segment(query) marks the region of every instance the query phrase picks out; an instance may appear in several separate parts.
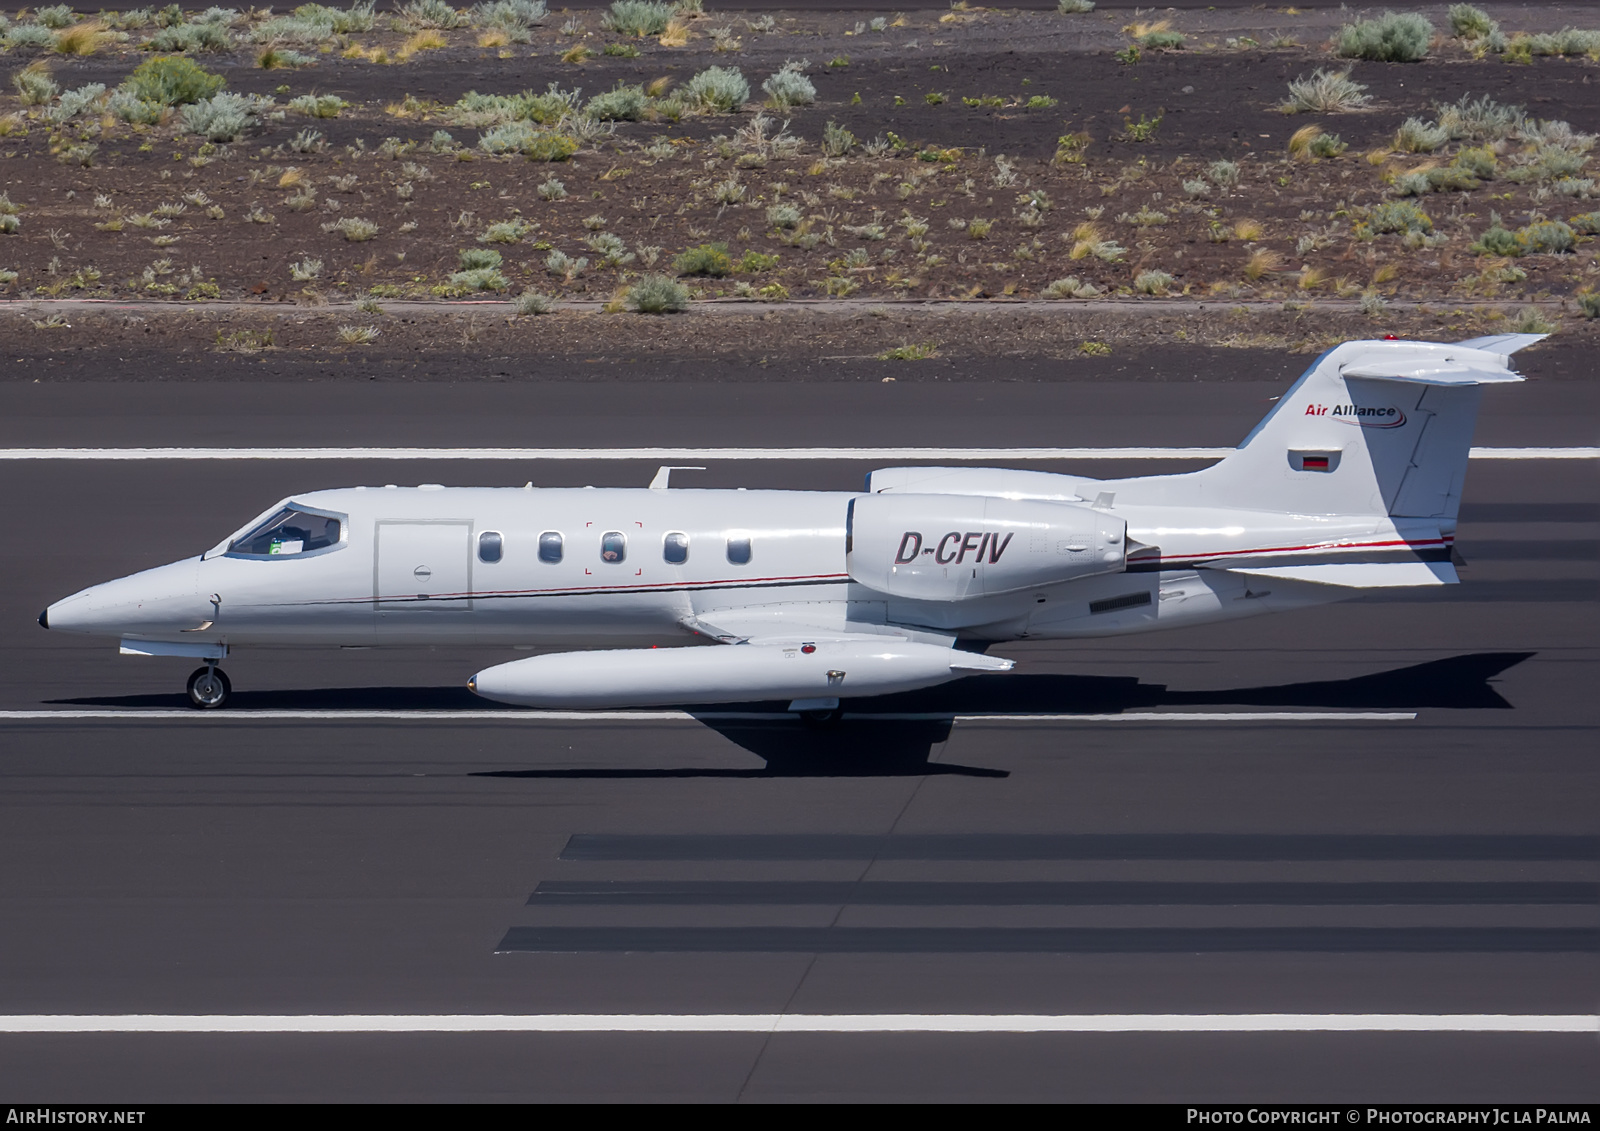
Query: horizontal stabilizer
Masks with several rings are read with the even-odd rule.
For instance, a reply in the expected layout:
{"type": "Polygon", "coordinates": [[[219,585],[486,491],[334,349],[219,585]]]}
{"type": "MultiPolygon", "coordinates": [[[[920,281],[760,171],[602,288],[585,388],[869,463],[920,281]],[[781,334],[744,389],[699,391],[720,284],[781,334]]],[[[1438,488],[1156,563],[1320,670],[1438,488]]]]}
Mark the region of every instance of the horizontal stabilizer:
{"type": "Polygon", "coordinates": [[[1396,358],[1367,362],[1359,361],[1343,370],[1343,376],[1402,381],[1431,385],[1456,386],[1521,382],[1524,378],[1504,368],[1475,367],[1449,363],[1439,364],[1433,359],[1419,361],[1396,358]]]}
{"type": "Polygon", "coordinates": [[[1383,588],[1451,584],[1459,583],[1454,566],[1447,562],[1397,562],[1393,563],[1341,563],[1238,569],[1228,571],[1256,577],[1265,577],[1353,588],[1383,588]]]}
{"type": "Polygon", "coordinates": [[[1507,359],[1511,354],[1535,344],[1550,335],[1546,334],[1521,334],[1513,333],[1478,337],[1456,343],[1461,346],[1489,353],[1497,354],[1507,359]]]}

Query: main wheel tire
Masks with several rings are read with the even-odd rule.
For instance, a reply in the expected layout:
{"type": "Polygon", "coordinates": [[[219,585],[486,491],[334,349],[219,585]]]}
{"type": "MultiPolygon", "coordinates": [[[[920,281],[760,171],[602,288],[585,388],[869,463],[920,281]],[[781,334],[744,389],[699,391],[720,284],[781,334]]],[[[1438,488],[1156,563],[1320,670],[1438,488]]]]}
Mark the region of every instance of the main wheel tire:
{"type": "Polygon", "coordinates": [[[231,682],[221,669],[212,667],[201,667],[190,675],[187,685],[187,692],[192,706],[201,709],[214,709],[222,707],[231,695],[231,682]]]}

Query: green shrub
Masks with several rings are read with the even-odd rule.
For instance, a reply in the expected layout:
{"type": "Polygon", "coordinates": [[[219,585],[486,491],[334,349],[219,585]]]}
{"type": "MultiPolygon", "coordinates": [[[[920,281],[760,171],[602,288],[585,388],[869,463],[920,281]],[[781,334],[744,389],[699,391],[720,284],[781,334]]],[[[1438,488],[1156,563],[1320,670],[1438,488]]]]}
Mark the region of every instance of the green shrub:
{"type": "Polygon", "coordinates": [[[295,9],[294,15],[298,18],[326,24],[332,33],[341,35],[373,30],[376,23],[373,0],[367,0],[363,3],[355,3],[348,9],[343,10],[314,3],[303,4],[295,9]]]}
{"type": "Polygon", "coordinates": [[[1600,234],[1600,210],[1571,217],[1568,222],[1572,229],[1577,232],[1588,235],[1600,234]]]}
{"type": "Polygon", "coordinates": [[[1493,179],[1498,169],[1498,157],[1489,146],[1466,148],[1460,151],[1451,164],[1475,176],[1484,179],[1493,179]]]}
{"type": "Polygon", "coordinates": [[[626,297],[627,306],[635,312],[653,314],[679,312],[686,310],[689,302],[689,291],[674,279],[660,275],[646,275],[630,288],[626,297]]]}
{"type": "Polygon", "coordinates": [[[459,27],[467,22],[467,17],[443,0],[411,0],[399,8],[399,22],[412,29],[432,29],[447,30],[459,27]]]}
{"type": "Polygon", "coordinates": [[[272,100],[224,92],[203,100],[184,106],[182,112],[182,125],[184,132],[199,135],[213,142],[231,142],[256,122],[264,105],[269,105],[272,100]]]}
{"type": "Polygon", "coordinates": [[[1341,56],[1388,62],[1412,62],[1426,57],[1434,31],[1432,23],[1419,14],[1386,12],[1376,19],[1359,21],[1342,28],[1336,38],[1337,51],[1341,56]]]}
{"type": "Polygon", "coordinates": [[[1326,159],[1336,157],[1343,153],[1348,147],[1348,143],[1343,142],[1340,136],[1323,132],[1314,137],[1309,144],[1308,151],[1313,157],[1326,159]]]}
{"type": "Polygon", "coordinates": [[[478,237],[478,242],[514,244],[518,242],[533,226],[519,219],[490,223],[478,237]]]}
{"type": "Polygon", "coordinates": [[[1575,297],[1577,304],[1582,315],[1587,319],[1592,320],[1600,317],[1600,294],[1590,291],[1578,293],[1575,297]]]}
{"type": "Polygon", "coordinates": [[[1140,293],[1159,296],[1165,294],[1174,281],[1174,277],[1166,272],[1158,270],[1146,270],[1138,274],[1134,281],[1134,289],[1140,293]]]}
{"type": "Polygon", "coordinates": [[[1074,275],[1052,281],[1045,287],[1042,293],[1044,297],[1053,299],[1068,298],[1090,298],[1101,294],[1100,290],[1091,283],[1081,281],[1074,275]]]}
{"type": "Polygon", "coordinates": [[[158,52],[205,52],[220,53],[231,52],[234,48],[233,38],[225,24],[204,22],[181,24],[157,30],[144,45],[147,49],[158,52]]]}
{"type": "Polygon", "coordinates": [[[54,35],[49,29],[37,24],[20,24],[11,28],[5,33],[4,40],[5,46],[9,48],[48,48],[54,45],[54,35]]]}
{"type": "Polygon", "coordinates": [[[579,141],[569,136],[552,132],[543,132],[532,138],[522,149],[522,153],[529,161],[544,162],[556,162],[568,160],[579,148],[579,141]]]}
{"type": "Polygon", "coordinates": [[[12,81],[18,92],[23,105],[48,105],[57,95],[59,89],[43,62],[36,62],[12,74],[12,81]]]}
{"type": "Polygon", "coordinates": [[[129,90],[119,89],[113,92],[107,103],[107,110],[120,120],[137,125],[153,125],[159,123],[169,108],[160,103],[143,100],[129,90]]]}
{"type": "Polygon", "coordinates": [[[1424,175],[1431,191],[1472,191],[1482,186],[1482,181],[1469,170],[1458,165],[1452,165],[1427,171],[1424,175]]]}
{"type": "Polygon", "coordinates": [[[613,0],[608,13],[602,17],[602,23],[607,27],[621,34],[639,36],[659,35],[664,32],[674,13],[673,5],[656,0],[613,0]]]}
{"type": "Polygon", "coordinates": [[[1319,68],[1309,77],[1300,77],[1289,83],[1289,99],[1280,107],[1287,112],[1338,112],[1356,110],[1370,103],[1372,96],[1365,93],[1368,87],[1351,79],[1349,70],[1330,72],[1319,68]]]}
{"type": "Polygon", "coordinates": [[[1503,139],[1520,130],[1527,116],[1521,107],[1498,103],[1486,95],[1473,101],[1469,93],[1455,103],[1436,107],[1439,114],[1439,124],[1450,132],[1451,138],[1490,141],[1503,139]]]}
{"type": "Polygon", "coordinates": [[[756,274],[774,269],[777,265],[780,257],[775,254],[765,254],[753,250],[747,250],[736,267],[741,273],[756,274]]]}
{"type": "Polygon", "coordinates": [[[472,22],[483,28],[493,27],[515,34],[543,21],[548,12],[545,0],[494,0],[490,2],[477,4],[471,11],[472,22]]]}
{"type": "Polygon", "coordinates": [[[800,224],[803,217],[800,209],[795,205],[784,203],[778,203],[768,207],[766,214],[767,223],[772,227],[783,230],[794,229],[800,224]]]}
{"type": "Polygon", "coordinates": [[[452,273],[446,280],[446,288],[455,293],[471,293],[485,291],[503,291],[509,289],[511,283],[497,268],[474,268],[452,273]]]}
{"type": "Polygon", "coordinates": [[[336,118],[341,110],[351,105],[335,95],[316,95],[308,94],[291,99],[287,104],[289,109],[317,118],[336,118]]]}
{"type": "Polygon", "coordinates": [[[226,82],[223,76],[209,72],[187,57],[157,56],[139,64],[124,82],[123,87],[142,101],[169,106],[195,104],[211,98],[222,89],[226,82]]]}
{"type": "Polygon", "coordinates": [[[687,249],[674,258],[674,269],[679,275],[720,277],[728,275],[732,270],[732,263],[725,243],[709,243],[687,249]]]}
{"type": "Polygon", "coordinates": [[[1150,32],[1141,37],[1138,41],[1141,46],[1148,49],[1164,50],[1181,49],[1187,39],[1183,34],[1173,30],[1160,30],[1150,32]]]}
{"type": "Polygon", "coordinates": [[[488,129],[480,136],[479,147],[492,154],[522,153],[531,160],[548,162],[565,160],[579,149],[578,142],[569,136],[538,128],[527,120],[517,120],[488,129]]]}
{"type": "Polygon", "coordinates": [[[1375,233],[1431,232],[1433,226],[1431,219],[1419,206],[1410,201],[1390,201],[1375,206],[1368,216],[1367,223],[1375,233]]]}
{"type": "Polygon", "coordinates": [[[465,248],[458,251],[459,267],[466,271],[486,269],[497,269],[502,266],[503,258],[500,252],[486,248],[465,248]]]}
{"type": "Polygon", "coordinates": [[[1447,13],[1453,35],[1465,39],[1479,38],[1489,35],[1497,25],[1483,10],[1469,3],[1456,3],[1451,5],[1447,13]]]}
{"type": "Polygon", "coordinates": [[[1469,249],[1476,254],[1500,257],[1517,257],[1526,253],[1526,245],[1518,235],[1504,228],[1498,214],[1491,213],[1491,225],[1469,249]]]}
{"type": "Polygon", "coordinates": [[[635,121],[641,119],[650,100],[640,85],[629,85],[619,84],[616,88],[591,98],[585,107],[585,114],[598,120],[635,121]]]}
{"type": "Polygon", "coordinates": [[[787,61],[780,70],[771,76],[761,85],[776,108],[783,109],[793,106],[811,105],[816,99],[816,87],[803,72],[805,62],[787,61]]]}
{"type": "Polygon", "coordinates": [[[750,93],[748,84],[738,68],[726,68],[713,66],[694,75],[684,89],[687,96],[704,108],[720,112],[734,112],[749,99],[750,93]]]}
{"type": "Polygon", "coordinates": [[[1525,334],[1549,334],[1558,330],[1558,325],[1546,317],[1538,308],[1530,306],[1522,309],[1511,323],[1511,332],[1525,334]]]}
{"type": "Polygon", "coordinates": [[[72,25],[77,19],[70,5],[62,4],[41,8],[37,11],[36,20],[40,25],[53,30],[60,30],[72,25]]]}
{"type": "Polygon", "coordinates": [[[527,289],[513,300],[513,308],[517,316],[539,315],[552,312],[557,306],[554,299],[532,289],[527,289]]]}
{"type": "Polygon", "coordinates": [[[1221,187],[1232,187],[1239,182],[1241,172],[1238,163],[1225,159],[1220,159],[1209,163],[1207,171],[1210,179],[1221,187]]]}
{"type": "Polygon", "coordinates": [[[1433,152],[1446,144],[1451,138],[1450,130],[1442,126],[1413,117],[1404,121],[1394,137],[1394,148],[1404,152],[1417,153],[1433,152]]]}
{"type": "Polygon", "coordinates": [[[1095,9],[1095,0],[1058,0],[1058,12],[1062,14],[1085,14],[1091,12],[1095,9]]]}
{"type": "Polygon", "coordinates": [[[825,126],[822,144],[823,154],[828,157],[842,157],[847,155],[855,145],[857,140],[855,135],[847,129],[830,120],[825,126]]]}
{"type": "Polygon", "coordinates": [[[1576,243],[1575,233],[1569,225],[1561,221],[1543,221],[1527,225],[1519,234],[1529,251],[1533,253],[1552,254],[1559,254],[1572,251],[1576,243]]]}

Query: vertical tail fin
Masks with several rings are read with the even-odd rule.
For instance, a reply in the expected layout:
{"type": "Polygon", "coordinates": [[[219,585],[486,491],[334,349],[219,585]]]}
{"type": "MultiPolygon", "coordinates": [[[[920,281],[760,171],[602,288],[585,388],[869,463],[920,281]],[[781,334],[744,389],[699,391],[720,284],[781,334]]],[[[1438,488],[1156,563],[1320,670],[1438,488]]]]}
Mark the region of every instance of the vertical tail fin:
{"type": "Polygon", "coordinates": [[[1483,385],[1523,380],[1508,368],[1509,354],[1540,339],[1541,335],[1502,335],[1452,345],[1388,340],[1347,342],[1320,356],[1233,454],[1199,474],[1208,503],[1302,514],[1385,514],[1393,516],[1455,518],[1483,385]]]}

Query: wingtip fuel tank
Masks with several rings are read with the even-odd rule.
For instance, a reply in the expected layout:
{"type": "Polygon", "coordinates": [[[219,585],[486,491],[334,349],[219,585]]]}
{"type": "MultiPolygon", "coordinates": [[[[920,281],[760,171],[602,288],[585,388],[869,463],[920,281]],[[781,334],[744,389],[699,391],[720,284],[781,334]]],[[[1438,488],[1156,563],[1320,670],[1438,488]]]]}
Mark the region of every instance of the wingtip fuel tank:
{"type": "Polygon", "coordinates": [[[521,706],[570,709],[691,705],[720,702],[871,696],[927,688],[974,673],[1010,671],[1014,661],[886,636],[880,640],[826,641],[721,646],[602,650],[550,654],[513,661],[482,670],[467,685],[480,697],[521,706]]]}

